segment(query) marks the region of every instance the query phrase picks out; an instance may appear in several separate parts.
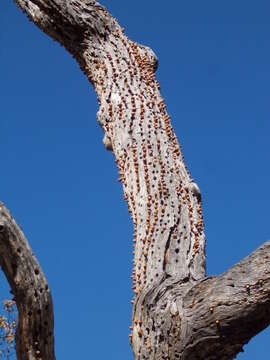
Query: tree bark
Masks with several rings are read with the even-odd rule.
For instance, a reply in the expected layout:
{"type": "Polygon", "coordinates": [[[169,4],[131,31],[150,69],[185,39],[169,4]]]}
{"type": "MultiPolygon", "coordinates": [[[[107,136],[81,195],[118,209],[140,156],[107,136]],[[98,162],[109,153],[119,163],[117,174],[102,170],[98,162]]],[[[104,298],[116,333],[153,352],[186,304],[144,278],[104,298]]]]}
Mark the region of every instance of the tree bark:
{"type": "Polygon", "coordinates": [[[53,329],[54,325],[52,300],[48,284],[39,264],[21,230],[14,220],[5,206],[0,203],[0,265],[6,276],[11,288],[18,310],[19,317],[16,332],[16,352],[18,360],[46,360],[54,360],[54,340],[53,329]]]}
{"type": "MultiPolygon", "coordinates": [[[[59,42],[73,55],[95,89],[99,103],[98,120],[104,131],[104,146],[113,151],[123,186],[124,196],[134,224],[134,266],[132,275],[134,295],[133,320],[130,337],[135,359],[233,359],[246,342],[269,324],[269,262],[268,257],[270,242],[266,244],[220,277],[205,278],[205,244],[200,191],[186,168],[179,144],[173,129],[154,73],[158,65],[157,57],[151,49],[128,39],[117,22],[102,5],[93,0],[16,0],[16,2],[32,21],[46,33],[59,42]]],[[[52,304],[44,276],[25,239],[6,209],[2,206],[3,227],[1,232],[3,269],[13,289],[19,311],[19,322],[16,341],[17,359],[54,359],[53,340],[53,319],[52,304]],[[49,314],[49,322],[44,328],[44,320],[49,314]],[[16,251],[20,247],[23,256],[16,251]],[[20,245],[13,246],[12,241],[20,245]]]]}

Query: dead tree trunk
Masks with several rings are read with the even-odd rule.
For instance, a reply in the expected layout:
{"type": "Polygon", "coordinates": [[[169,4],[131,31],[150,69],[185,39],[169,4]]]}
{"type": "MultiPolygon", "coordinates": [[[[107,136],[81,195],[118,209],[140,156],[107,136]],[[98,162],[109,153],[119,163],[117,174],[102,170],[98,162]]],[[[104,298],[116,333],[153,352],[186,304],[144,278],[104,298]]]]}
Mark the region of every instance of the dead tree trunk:
{"type": "MultiPolygon", "coordinates": [[[[269,256],[270,242],[265,244],[255,252],[221,276],[205,278],[205,241],[203,225],[200,190],[190,177],[185,165],[182,154],[154,74],[158,64],[156,56],[151,49],[128,39],[115,19],[96,0],[15,0],[28,17],[46,33],[59,42],[72,54],[94,87],[99,100],[98,120],[104,131],[104,146],[113,151],[123,186],[124,196],[134,223],[133,316],[130,339],[135,359],[186,359],[190,360],[201,359],[233,359],[246,342],[270,323],[270,279],[269,256]]],[[[1,264],[14,292],[19,312],[19,321],[16,346],[18,359],[54,359],[53,338],[53,310],[47,284],[39,266],[23,236],[6,209],[2,205],[0,216],[1,264]]]]}
{"type": "Polygon", "coordinates": [[[21,230],[12,217],[7,209],[0,202],[0,265],[6,276],[11,288],[18,310],[19,315],[16,333],[16,351],[18,360],[43,360],[47,359],[54,360],[54,340],[53,329],[54,325],[53,318],[53,308],[51,296],[48,284],[38,262],[28,244],[21,230]]]}

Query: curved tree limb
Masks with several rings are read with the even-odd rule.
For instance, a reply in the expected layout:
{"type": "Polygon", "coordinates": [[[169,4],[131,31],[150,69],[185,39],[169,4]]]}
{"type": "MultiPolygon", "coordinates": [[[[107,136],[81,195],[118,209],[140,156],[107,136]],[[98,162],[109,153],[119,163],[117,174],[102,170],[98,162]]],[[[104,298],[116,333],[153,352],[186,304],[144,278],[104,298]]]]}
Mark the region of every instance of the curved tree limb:
{"type": "MultiPolygon", "coordinates": [[[[113,151],[123,186],[124,196],[134,223],[134,263],[133,276],[134,302],[132,331],[130,339],[136,359],[232,359],[252,336],[269,324],[270,320],[266,307],[269,295],[268,262],[266,258],[268,243],[223,275],[213,278],[205,278],[205,240],[202,215],[200,190],[191,178],[186,168],[182,154],[154,74],[158,64],[156,56],[150,48],[138,44],[128,39],[115,19],[96,0],[16,0],[16,2],[34,23],[46,33],[59,42],[73,55],[95,89],[99,103],[98,120],[104,131],[104,146],[113,151]]],[[[29,348],[28,337],[33,338],[33,328],[27,323],[29,333],[25,339],[18,329],[17,342],[24,352],[29,348]]],[[[4,270],[12,286],[19,287],[11,275],[12,256],[8,256],[4,270]]],[[[52,339],[42,355],[42,359],[54,359],[52,339]]],[[[24,298],[19,296],[21,292],[15,289],[18,308],[23,313],[24,298]]],[[[28,265],[33,274],[36,264],[35,258],[28,265]]],[[[24,353],[20,359],[38,359],[28,355],[24,353]]]]}
{"type": "Polygon", "coordinates": [[[59,41],[73,54],[95,88],[99,102],[98,120],[104,131],[104,145],[113,151],[123,185],[124,196],[134,222],[134,292],[137,296],[144,288],[158,282],[165,276],[176,276],[179,280],[184,279],[198,280],[205,276],[205,260],[204,249],[205,243],[200,195],[198,187],[191,179],[184,162],[176,136],[171,126],[169,117],[154,73],[157,67],[157,58],[151,49],[133,42],[126,37],[115,19],[97,1],[77,0],[66,1],[60,0],[18,0],[18,3],[33,21],[44,31],[59,41]]]}
{"type": "Polygon", "coordinates": [[[185,318],[185,329],[186,339],[183,348],[183,352],[184,358],[191,359],[195,359],[196,354],[205,359],[214,359],[214,354],[218,354],[218,359],[232,359],[242,350],[242,346],[246,344],[250,339],[269,325],[270,321],[270,313],[269,309],[270,303],[270,241],[268,241],[254,252],[220,276],[207,279],[190,289],[183,299],[183,311],[185,318]],[[213,342],[214,337],[217,339],[213,342]]]}
{"type": "Polygon", "coordinates": [[[54,341],[53,328],[54,324],[53,315],[53,307],[51,295],[48,284],[39,264],[21,230],[5,206],[0,203],[0,264],[8,280],[17,305],[19,315],[16,333],[16,352],[18,360],[26,360],[34,359],[39,360],[43,359],[54,360],[54,341]]]}

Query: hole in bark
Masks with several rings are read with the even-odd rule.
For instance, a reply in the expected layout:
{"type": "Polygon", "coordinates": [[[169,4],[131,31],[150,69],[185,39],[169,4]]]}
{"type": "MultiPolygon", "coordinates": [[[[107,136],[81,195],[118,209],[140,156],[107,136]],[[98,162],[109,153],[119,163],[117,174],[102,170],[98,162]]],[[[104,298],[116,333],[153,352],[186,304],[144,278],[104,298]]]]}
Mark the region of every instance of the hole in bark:
{"type": "Polygon", "coordinates": [[[177,253],[179,253],[179,249],[177,247],[175,250],[175,253],[179,254],[177,253]]]}
{"type": "Polygon", "coordinates": [[[34,270],[34,271],[37,276],[39,274],[39,270],[37,269],[34,270]]]}
{"type": "Polygon", "coordinates": [[[28,313],[29,318],[30,317],[32,316],[32,312],[30,310],[28,313]]]}
{"type": "Polygon", "coordinates": [[[178,259],[177,258],[175,262],[178,263],[178,259]]]}
{"type": "Polygon", "coordinates": [[[13,263],[11,264],[13,272],[16,273],[17,268],[17,264],[15,263],[13,263]]]}
{"type": "Polygon", "coordinates": [[[0,233],[4,232],[4,225],[0,225],[0,233]]]}
{"type": "Polygon", "coordinates": [[[164,341],[164,335],[160,335],[159,337],[159,341],[162,342],[164,341]]]}
{"type": "Polygon", "coordinates": [[[39,308],[37,311],[38,316],[39,315],[41,315],[41,310],[39,308]]]}
{"type": "Polygon", "coordinates": [[[38,295],[38,294],[36,290],[35,289],[34,295],[37,299],[38,295]]]}
{"type": "Polygon", "coordinates": [[[21,253],[21,248],[18,248],[17,251],[19,253],[21,253]]]}

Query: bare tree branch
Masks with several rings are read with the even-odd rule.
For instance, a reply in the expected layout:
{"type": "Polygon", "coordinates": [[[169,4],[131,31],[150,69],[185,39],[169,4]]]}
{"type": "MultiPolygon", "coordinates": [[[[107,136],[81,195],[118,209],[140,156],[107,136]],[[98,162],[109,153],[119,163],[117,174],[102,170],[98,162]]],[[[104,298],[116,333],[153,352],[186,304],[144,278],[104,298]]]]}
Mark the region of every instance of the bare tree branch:
{"type": "Polygon", "coordinates": [[[56,38],[74,55],[96,90],[100,106],[98,120],[104,131],[104,143],[107,148],[113,150],[123,186],[124,195],[134,223],[134,291],[136,296],[147,285],[152,286],[165,276],[175,276],[179,279],[202,279],[205,275],[204,236],[200,194],[198,186],[191,179],[185,165],[176,136],[171,126],[169,116],[159,90],[159,85],[154,75],[158,60],[150,48],[137,44],[127,39],[119,25],[103,7],[95,1],[74,0],[70,1],[51,0],[33,1],[21,0],[17,2],[36,24],[45,32],[51,34],[52,26],[57,34],[56,38]],[[74,36],[78,36],[77,41],[73,41],[74,36]]]}
{"type": "Polygon", "coordinates": [[[194,287],[187,293],[183,299],[183,309],[186,321],[185,326],[186,339],[183,354],[185,359],[195,359],[196,354],[205,359],[214,359],[214,354],[218,354],[218,359],[232,359],[242,350],[242,346],[247,343],[250,339],[269,325],[270,321],[270,313],[269,309],[270,303],[270,241],[268,241],[254,252],[220,276],[207,279],[194,287]]]}
{"type": "MultiPolygon", "coordinates": [[[[153,50],[128,39],[115,19],[95,0],[16,0],[16,2],[34,23],[50,36],[61,43],[75,58],[95,89],[99,103],[98,120],[104,131],[104,146],[113,151],[123,187],[124,196],[134,224],[134,255],[133,282],[134,296],[133,322],[130,338],[136,360],[179,359],[232,359],[249,339],[269,324],[270,320],[267,308],[269,293],[269,280],[268,243],[220,277],[205,278],[205,245],[200,190],[187,171],[178,141],[171,125],[155,74],[158,62],[153,50]]],[[[52,310],[51,300],[46,289],[46,281],[22,234],[6,210],[2,205],[3,227],[1,237],[8,246],[3,247],[3,268],[14,291],[20,314],[20,319],[17,337],[17,350],[22,352],[20,359],[39,359],[34,347],[37,342],[42,359],[53,359],[52,310]],[[49,325],[42,327],[47,305],[49,310],[49,325]],[[12,247],[13,242],[17,244],[14,251],[12,247]],[[30,306],[34,310],[29,317],[30,306]],[[18,244],[22,245],[18,255],[18,244]],[[27,270],[27,277],[22,276],[27,270]]]]}
{"type": "MultiPolygon", "coordinates": [[[[184,284],[168,279],[160,283],[156,288],[142,294],[134,308],[134,318],[133,337],[143,340],[145,346],[136,348],[136,354],[139,354],[138,359],[188,359],[227,360],[234,359],[239,352],[243,351],[243,347],[250,339],[269,325],[270,321],[270,313],[269,309],[270,301],[270,240],[253,253],[220,276],[206,278],[197,282],[184,284]]],[[[134,341],[140,345],[142,341],[134,341]]]]}
{"type": "Polygon", "coordinates": [[[53,317],[53,308],[51,296],[48,284],[39,264],[21,230],[12,217],[6,207],[2,203],[0,206],[0,264],[7,278],[13,292],[17,306],[19,315],[18,324],[16,332],[16,351],[18,360],[26,360],[34,359],[39,360],[43,359],[54,360],[54,341],[53,328],[54,324],[53,317]]]}

